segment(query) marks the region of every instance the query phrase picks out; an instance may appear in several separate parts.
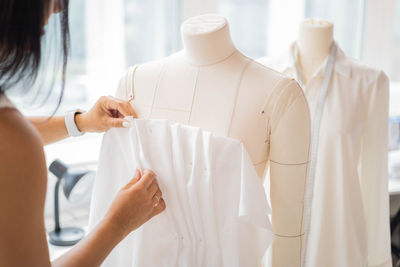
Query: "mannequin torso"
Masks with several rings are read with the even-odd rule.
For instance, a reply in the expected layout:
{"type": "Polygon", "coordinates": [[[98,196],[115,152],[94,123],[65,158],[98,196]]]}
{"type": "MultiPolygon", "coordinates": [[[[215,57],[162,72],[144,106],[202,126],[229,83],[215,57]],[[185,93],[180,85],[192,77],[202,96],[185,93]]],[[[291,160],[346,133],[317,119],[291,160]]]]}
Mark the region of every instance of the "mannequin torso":
{"type": "Polygon", "coordinates": [[[272,88],[278,85],[287,86],[290,81],[279,73],[268,69],[242,54],[234,47],[229,34],[229,27],[225,19],[218,16],[204,16],[190,19],[183,24],[182,31],[184,50],[162,60],[148,63],[138,66],[134,80],[134,105],[140,118],[165,118],[173,122],[197,126],[212,132],[217,135],[238,139],[242,141],[251,157],[259,175],[263,175],[268,155],[267,128],[266,115],[262,111],[272,92],[266,88],[272,88]]]}
{"type": "MultiPolygon", "coordinates": [[[[387,128],[389,89],[389,79],[383,72],[370,67],[346,55],[336,43],[332,50],[334,62],[324,61],[332,44],[333,29],[331,24],[325,27],[307,25],[307,20],[300,25],[299,40],[291,46],[288,51],[276,58],[260,58],[260,62],[286,74],[290,77],[296,77],[301,80],[299,69],[305,77],[309,72],[316,75],[309,75],[304,87],[313,119],[313,125],[319,125],[313,133],[314,151],[309,173],[314,173],[313,191],[308,200],[312,199],[312,205],[306,206],[311,209],[309,217],[310,226],[306,243],[304,266],[352,266],[391,266],[390,247],[390,233],[387,176],[387,128]],[[313,64],[307,64],[307,59],[316,59],[313,64]],[[326,94],[324,99],[320,98],[325,90],[326,94]],[[328,70],[333,66],[331,76],[328,70]],[[297,64],[300,59],[303,64],[297,64]]],[[[314,20],[314,25],[319,23],[314,20]]]]}
{"type": "MultiPolygon", "coordinates": [[[[184,50],[162,60],[148,63],[138,66],[133,77],[127,77],[127,84],[132,84],[133,105],[140,118],[161,118],[176,122],[200,127],[217,135],[238,139],[242,141],[260,177],[264,177],[267,161],[270,159],[271,187],[272,222],[276,235],[272,252],[274,266],[299,266],[303,228],[302,218],[304,190],[309,153],[310,127],[308,107],[302,91],[296,82],[275,71],[265,67],[240,53],[232,43],[227,22],[224,18],[216,15],[204,15],[187,20],[182,27],[184,50]]],[[[118,97],[126,97],[126,94],[120,92],[118,97]]]]}

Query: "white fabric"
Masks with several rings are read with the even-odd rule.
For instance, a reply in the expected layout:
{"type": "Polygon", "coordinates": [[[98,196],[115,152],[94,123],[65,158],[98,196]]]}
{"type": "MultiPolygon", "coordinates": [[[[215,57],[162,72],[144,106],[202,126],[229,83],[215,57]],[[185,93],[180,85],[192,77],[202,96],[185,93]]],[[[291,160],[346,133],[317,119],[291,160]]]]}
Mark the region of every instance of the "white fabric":
{"type": "Polygon", "coordinates": [[[111,129],[104,136],[93,194],[89,225],[91,229],[102,218],[119,189],[133,177],[136,168],[148,168],[155,172],[167,206],[165,211],[152,219],[129,236],[116,247],[105,261],[103,266],[162,267],[188,267],[204,266],[211,267],[260,266],[262,257],[272,240],[272,231],[268,216],[270,212],[262,184],[242,143],[236,140],[222,137],[217,137],[196,127],[171,124],[165,120],[155,120],[138,119],[130,121],[134,127],[126,129],[111,129]]]}
{"type": "MultiPolygon", "coordinates": [[[[345,56],[342,50],[338,49],[330,85],[325,102],[320,129],[317,161],[309,238],[307,243],[306,266],[343,267],[379,266],[386,267],[391,266],[389,216],[387,164],[388,112],[389,81],[384,73],[365,66],[355,60],[345,56]]],[[[258,60],[263,64],[284,73],[289,76],[296,78],[296,60],[293,55],[294,44],[291,49],[279,58],[271,59],[265,58],[258,60]]],[[[315,111],[326,65],[326,61],[303,88],[309,103],[312,119],[316,116],[315,111]]]]}

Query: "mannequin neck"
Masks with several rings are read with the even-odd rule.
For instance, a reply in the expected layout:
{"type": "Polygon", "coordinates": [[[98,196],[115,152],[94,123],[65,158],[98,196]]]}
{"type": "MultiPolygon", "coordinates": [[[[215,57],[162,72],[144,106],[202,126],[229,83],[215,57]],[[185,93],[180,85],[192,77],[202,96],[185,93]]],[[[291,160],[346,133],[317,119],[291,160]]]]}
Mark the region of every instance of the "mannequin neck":
{"type": "Polygon", "coordinates": [[[229,26],[225,18],[217,15],[204,15],[192,18],[183,23],[181,30],[185,56],[190,63],[196,65],[211,65],[222,61],[230,56],[237,50],[232,42],[229,30],[229,26]]]}
{"type": "Polygon", "coordinates": [[[311,77],[311,76],[323,62],[330,52],[331,47],[333,42],[333,24],[325,20],[307,19],[300,24],[299,31],[298,41],[297,42],[300,67],[304,77],[304,82],[308,81],[311,77]]]}

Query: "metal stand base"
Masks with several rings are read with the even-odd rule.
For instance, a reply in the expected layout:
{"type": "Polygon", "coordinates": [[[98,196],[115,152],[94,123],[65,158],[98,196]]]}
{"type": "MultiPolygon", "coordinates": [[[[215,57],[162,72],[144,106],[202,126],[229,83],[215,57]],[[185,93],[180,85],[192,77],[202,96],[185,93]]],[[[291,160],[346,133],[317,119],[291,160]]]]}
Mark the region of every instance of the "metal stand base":
{"type": "Polygon", "coordinates": [[[62,228],[58,231],[57,232],[55,231],[49,232],[49,242],[54,245],[59,246],[70,246],[74,245],[84,237],[85,233],[83,229],[71,227],[69,228],[62,228]]]}

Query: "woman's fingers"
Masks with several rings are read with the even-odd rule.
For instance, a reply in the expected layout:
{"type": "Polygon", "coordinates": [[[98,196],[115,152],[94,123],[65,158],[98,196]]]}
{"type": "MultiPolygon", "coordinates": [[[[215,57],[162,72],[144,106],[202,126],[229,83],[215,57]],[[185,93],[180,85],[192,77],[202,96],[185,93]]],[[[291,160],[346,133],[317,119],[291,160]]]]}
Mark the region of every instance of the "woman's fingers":
{"type": "Polygon", "coordinates": [[[105,217],[106,219],[110,221],[112,225],[117,225],[121,232],[125,235],[138,228],[151,218],[160,213],[165,209],[165,203],[162,197],[162,193],[157,184],[155,174],[149,170],[145,170],[141,174],[139,170],[136,170],[136,174],[127,185],[120,190],[111,205],[105,217]]]}
{"type": "Polygon", "coordinates": [[[153,206],[154,208],[157,204],[158,206],[159,201],[162,199],[162,195],[160,190],[158,188],[158,191],[154,194],[152,199],[153,201],[153,206]]]}
{"type": "Polygon", "coordinates": [[[134,184],[139,181],[142,175],[139,169],[136,169],[135,174],[133,179],[131,180],[133,184],[134,184]]]}
{"type": "Polygon", "coordinates": [[[142,174],[141,173],[139,169],[136,169],[134,177],[126,184],[124,188],[128,188],[136,184],[140,179],[142,174]]]}
{"type": "Polygon", "coordinates": [[[111,128],[126,128],[131,127],[130,121],[123,118],[129,116],[136,118],[138,117],[134,109],[129,102],[125,101],[109,96],[102,96],[91,109],[87,112],[80,114],[76,116],[76,123],[79,129],[84,132],[103,132],[108,130],[111,128]]]}
{"type": "Polygon", "coordinates": [[[138,183],[138,185],[140,185],[147,189],[148,189],[151,184],[152,184],[155,179],[155,175],[151,170],[145,169],[143,172],[142,177],[138,183]]]}
{"type": "Polygon", "coordinates": [[[156,196],[159,201],[162,197],[162,193],[160,189],[158,189],[154,196],[156,196]]]}
{"type": "Polygon", "coordinates": [[[151,217],[153,217],[157,215],[165,210],[166,206],[164,199],[161,198],[158,203],[159,204],[155,205],[151,215],[151,217]]]}
{"type": "Polygon", "coordinates": [[[130,102],[124,101],[111,97],[106,97],[105,102],[104,100],[105,108],[112,114],[120,114],[123,116],[131,116],[135,118],[137,117],[136,113],[132,106],[130,102]]]}
{"type": "Polygon", "coordinates": [[[152,201],[152,205],[153,207],[157,206],[160,201],[162,198],[162,193],[155,178],[155,174],[152,171],[145,169],[142,175],[139,170],[136,170],[136,174],[135,176],[128,184],[132,185],[137,184],[137,185],[142,187],[142,190],[146,190],[146,194],[152,201]]]}
{"type": "Polygon", "coordinates": [[[159,188],[158,184],[156,180],[154,180],[152,184],[149,186],[148,191],[150,195],[150,196],[154,196],[159,189],[159,188]]]}
{"type": "Polygon", "coordinates": [[[129,102],[122,102],[118,104],[118,111],[125,116],[132,116],[133,118],[137,118],[137,115],[135,111],[129,102]]]}

